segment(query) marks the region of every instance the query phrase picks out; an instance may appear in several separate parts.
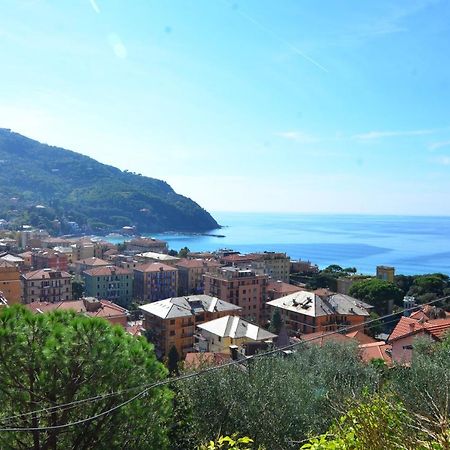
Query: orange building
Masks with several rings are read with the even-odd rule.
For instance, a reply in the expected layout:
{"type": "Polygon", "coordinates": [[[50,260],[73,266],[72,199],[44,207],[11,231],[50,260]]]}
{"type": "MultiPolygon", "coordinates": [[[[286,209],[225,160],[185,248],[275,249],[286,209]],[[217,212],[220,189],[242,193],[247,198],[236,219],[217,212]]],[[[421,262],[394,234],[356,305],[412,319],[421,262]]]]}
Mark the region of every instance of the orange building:
{"type": "Polygon", "coordinates": [[[13,264],[9,263],[6,261],[0,260],[0,292],[2,292],[4,297],[9,305],[19,303],[21,302],[22,292],[20,278],[20,272],[18,268],[13,264]]]}
{"type": "Polygon", "coordinates": [[[266,288],[268,280],[268,275],[260,275],[249,269],[244,270],[233,267],[223,267],[213,272],[204,274],[204,293],[208,295],[215,296],[227,302],[240,306],[242,309],[242,316],[247,320],[262,323],[265,317],[264,310],[266,299],[266,288]]]}
{"type": "Polygon", "coordinates": [[[175,263],[175,266],[178,270],[178,295],[184,295],[199,294],[204,292],[204,281],[203,274],[220,267],[220,263],[214,260],[202,259],[182,259],[175,263]]]}
{"type": "Polygon", "coordinates": [[[237,306],[208,295],[191,295],[193,296],[170,298],[140,306],[140,309],[144,315],[143,328],[147,331],[147,335],[154,344],[158,357],[168,354],[172,346],[176,348],[180,357],[184,357],[187,353],[192,352],[195,340],[194,334],[197,325],[230,314],[239,315],[241,308],[237,306]]]}
{"type": "Polygon", "coordinates": [[[32,254],[32,265],[35,270],[47,268],[51,268],[57,270],[64,271],[68,271],[68,259],[66,255],[52,249],[46,249],[32,254]]]}
{"type": "Polygon", "coordinates": [[[304,291],[300,291],[268,302],[267,305],[272,308],[278,308],[288,331],[294,334],[303,333],[309,333],[327,331],[335,331],[347,327],[354,326],[351,331],[364,328],[364,323],[369,317],[372,306],[368,304],[349,296],[325,291],[320,296],[316,293],[304,291]]]}

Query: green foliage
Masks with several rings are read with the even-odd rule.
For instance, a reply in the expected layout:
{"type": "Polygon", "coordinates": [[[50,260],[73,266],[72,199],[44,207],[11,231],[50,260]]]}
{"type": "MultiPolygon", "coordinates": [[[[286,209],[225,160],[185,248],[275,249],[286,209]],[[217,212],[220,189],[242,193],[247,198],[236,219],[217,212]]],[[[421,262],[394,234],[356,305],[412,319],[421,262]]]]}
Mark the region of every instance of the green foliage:
{"type": "MultiPolygon", "coordinates": [[[[239,438],[237,434],[233,434],[232,436],[220,436],[215,442],[211,441],[206,445],[201,445],[197,450],[232,450],[251,450],[256,448],[252,445],[254,441],[250,438],[245,436],[239,438]]],[[[260,450],[263,450],[262,447],[259,447],[260,450]]]]}
{"type": "Polygon", "coordinates": [[[236,431],[244,435],[251,436],[257,445],[261,445],[272,450],[284,450],[298,447],[293,442],[303,439],[310,433],[323,433],[339,413],[331,406],[335,403],[342,403],[350,395],[358,397],[364,389],[374,390],[378,385],[379,377],[378,371],[362,363],[358,357],[357,349],[350,345],[328,344],[322,348],[314,346],[302,347],[300,351],[288,357],[277,356],[252,360],[246,369],[242,367],[230,367],[187,380],[178,386],[183,391],[192,419],[193,441],[206,442],[219,431],[224,434],[231,434],[236,431]]]}
{"type": "Polygon", "coordinates": [[[83,297],[84,289],[84,282],[81,280],[73,280],[72,283],[72,289],[73,299],[77,300],[83,297]]]}
{"type": "Polygon", "coordinates": [[[178,256],[181,258],[187,258],[188,254],[190,253],[190,249],[189,248],[185,246],[186,247],[181,248],[179,252],[178,251],[178,256]]]}
{"type": "Polygon", "coordinates": [[[180,360],[180,357],[178,352],[175,346],[172,346],[169,351],[168,356],[168,361],[167,363],[170,374],[172,374],[177,375],[179,370],[178,369],[178,364],[180,360]]]}
{"type": "Polygon", "coordinates": [[[373,305],[377,310],[377,312],[386,313],[388,302],[391,300],[400,305],[403,298],[403,292],[394,284],[386,281],[373,278],[371,279],[365,280],[354,283],[349,290],[349,294],[361,300],[373,305]]]}
{"type": "Polygon", "coordinates": [[[449,276],[438,273],[432,274],[422,275],[414,277],[414,281],[410,287],[407,294],[415,297],[418,303],[425,303],[435,299],[444,295],[444,292],[449,285],[449,276]]]}
{"type": "Polygon", "coordinates": [[[141,176],[100,163],[86,156],[56,147],[51,147],[0,128],[0,159],[4,160],[0,174],[0,216],[18,225],[29,224],[52,231],[52,219],[61,219],[62,232],[70,232],[69,221],[76,221],[85,231],[103,232],[127,225],[136,225],[139,232],[149,232],[169,230],[180,231],[204,231],[217,228],[218,224],[207,211],[190,199],[175,193],[171,187],[163,181],[141,176]],[[43,204],[45,208],[36,208],[36,204],[43,204]],[[16,197],[19,201],[12,201],[11,197],[16,197]]]}
{"type": "MultiPolygon", "coordinates": [[[[52,313],[35,315],[21,306],[14,306],[0,311],[0,402],[2,406],[0,413],[0,424],[18,427],[39,427],[56,426],[80,420],[106,411],[123,402],[136,392],[127,389],[164,379],[168,371],[156,360],[153,349],[144,339],[132,337],[120,327],[113,327],[107,321],[97,318],[88,318],[71,311],[56,311],[52,313]],[[51,407],[113,392],[123,393],[80,404],[74,407],[46,410],[51,407]],[[4,419],[12,416],[19,416],[11,420],[4,419]]],[[[72,448],[121,449],[168,448],[167,423],[171,409],[171,392],[165,387],[152,389],[129,404],[98,419],[73,427],[43,431],[0,433],[0,448],[10,449],[47,448],[61,449],[72,448]]]]}
{"type": "Polygon", "coordinates": [[[273,312],[271,317],[269,331],[273,333],[278,335],[280,332],[281,328],[283,324],[280,311],[279,308],[275,308],[273,312]]]}

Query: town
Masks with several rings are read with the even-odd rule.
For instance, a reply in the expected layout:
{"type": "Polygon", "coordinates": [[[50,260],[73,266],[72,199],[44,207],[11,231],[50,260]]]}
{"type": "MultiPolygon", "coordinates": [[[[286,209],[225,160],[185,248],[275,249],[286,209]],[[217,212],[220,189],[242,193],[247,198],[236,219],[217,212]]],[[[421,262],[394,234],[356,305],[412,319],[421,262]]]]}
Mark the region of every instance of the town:
{"type": "Polygon", "coordinates": [[[335,265],[323,270],[309,261],[293,261],[284,253],[262,251],[246,255],[226,248],[213,252],[195,253],[186,248],[179,251],[169,250],[167,242],[148,237],[132,237],[117,246],[103,239],[88,237],[53,237],[45,231],[26,227],[17,233],[4,231],[0,244],[0,302],[3,307],[20,303],[36,314],[59,310],[72,310],[89,317],[100,317],[123,328],[133,336],[143,336],[154,345],[157,357],[173,370],[180,364],[194,367],[206,362],[214,363],[245,358],[272,347],[281,348],[300,342],[322,345],[327,341],[351,341],[357,343],[362,361],[380,360],[389,367],[395,364],[410,364],[413,338],[424,335],[439,342],[450,328],[450,313],[445,311],[448,301],[428,302],[449,291],[436,291],[435,282],[428,292],[421,290],[422,299],[404,293],[394,284],[395,268],[378,265],[375,277],[357,274],[355,268],[344,269],[335,265]],[[386,288],[372,305],[366,295],[361,295],[351,286],[372,285],[386,288]],[[381,320],[383,315],[389,315],[389,321],[381,320]]]}

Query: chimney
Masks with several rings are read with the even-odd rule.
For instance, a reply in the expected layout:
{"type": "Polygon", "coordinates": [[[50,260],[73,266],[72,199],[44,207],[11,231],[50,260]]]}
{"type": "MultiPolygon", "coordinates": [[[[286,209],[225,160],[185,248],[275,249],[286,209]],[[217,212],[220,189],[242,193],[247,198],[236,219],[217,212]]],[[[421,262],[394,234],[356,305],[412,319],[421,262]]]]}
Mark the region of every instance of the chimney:
{"type": "Polygon", "coordinates": [[[409,326],[410,332],[414,332],[415,328],[415,323],[410,323],[409,326]]]}

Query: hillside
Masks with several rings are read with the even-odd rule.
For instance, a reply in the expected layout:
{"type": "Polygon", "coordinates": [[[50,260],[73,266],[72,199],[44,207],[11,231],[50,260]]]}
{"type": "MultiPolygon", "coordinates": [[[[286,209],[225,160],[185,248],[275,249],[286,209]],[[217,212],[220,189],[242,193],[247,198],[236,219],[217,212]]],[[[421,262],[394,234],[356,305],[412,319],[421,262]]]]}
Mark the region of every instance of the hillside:
{"type": "Polygon", "coordinates": [[[211,215],[192,200],[176,193],[166,182],[121,170],[72,151],[43,144],[6,129],[0,129],[0,219],[5,219],[18,226],[27,224],[56,231],[69,232],[68,222],[77,222],[84,232],[106,232],[134,224],[138,232],[179,231],[200,232],[217,228],[218,224],[211,215]],[[58,223],[53,220],[60,220],[60,230],[58,223]]]}

